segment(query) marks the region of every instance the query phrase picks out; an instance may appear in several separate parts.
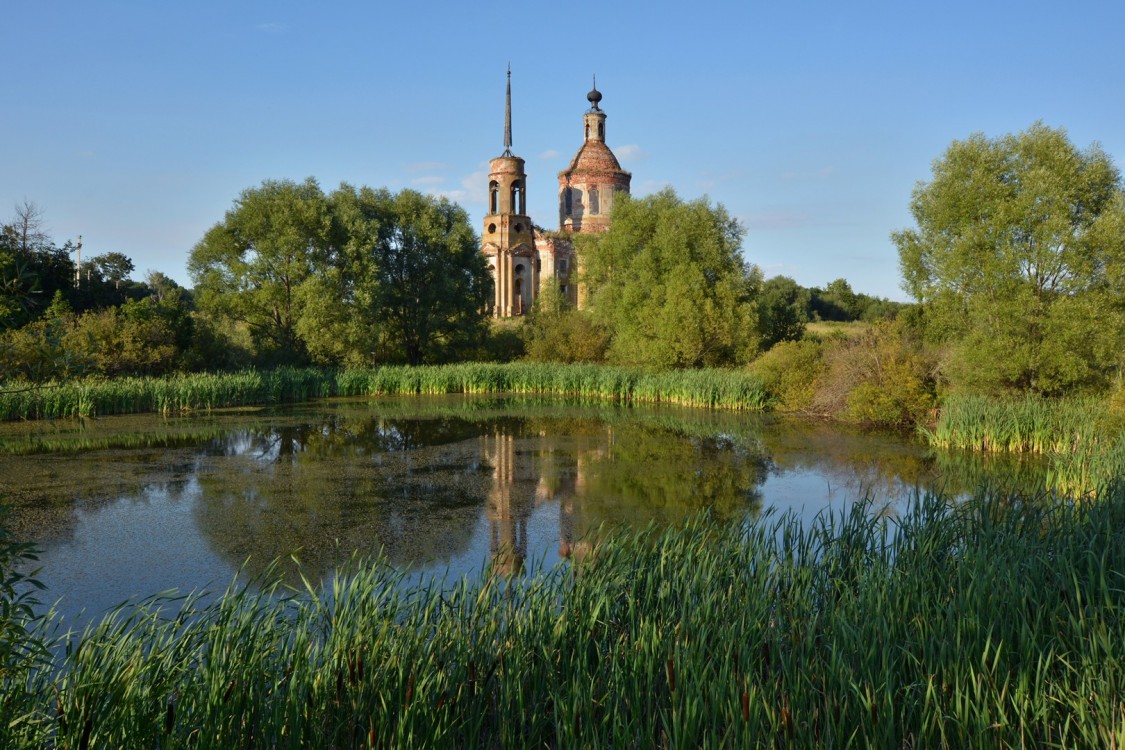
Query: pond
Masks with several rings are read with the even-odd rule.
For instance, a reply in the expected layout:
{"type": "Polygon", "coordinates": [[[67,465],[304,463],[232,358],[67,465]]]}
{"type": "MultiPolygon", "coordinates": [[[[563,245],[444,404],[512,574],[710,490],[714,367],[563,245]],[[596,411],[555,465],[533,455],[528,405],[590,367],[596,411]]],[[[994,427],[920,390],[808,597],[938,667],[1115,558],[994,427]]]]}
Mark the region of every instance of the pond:
{"type": "MultiPolygon", "coordinates": [[[[989,481],[1029,493],[1042,482],[1045,468],[1034,461],[932,451],[907,435],[865,431],[771,415],[499,397],[443,396],[437,397],[342,399],[166,418],[142,416],[0,425],[0,498],[12,505],[5,522],[15,537],[38,543],[46,596],[70,623],[100,613],[129,598],[165,590],[222,589],[238,574],[256,576],[274,559],[296,556],[309,580],[323,579],[342,557],[381,550],[391,564],[418,574],[478,575],[486,564],[508,574],[585,552],[598,528],[674,523],[709,508],[718,522],[740,523],[765,512],[793,512],[808,520],[826,509],[842,510],[859,498],[871,497],[875,512],[897,513],[918,489],[938,488],[955,497],[989,481]]],[[[291,562],[284,575],[298,580],[291,562]]]]}

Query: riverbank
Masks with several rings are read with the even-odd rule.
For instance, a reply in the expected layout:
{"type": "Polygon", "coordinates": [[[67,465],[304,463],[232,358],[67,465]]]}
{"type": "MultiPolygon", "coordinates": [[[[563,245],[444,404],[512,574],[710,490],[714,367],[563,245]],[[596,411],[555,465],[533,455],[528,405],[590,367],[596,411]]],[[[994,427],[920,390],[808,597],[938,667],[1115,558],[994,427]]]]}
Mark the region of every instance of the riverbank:
{"type": "Polygon", "coordinates": [[[215,603],[160,599],[118,613],[64,647],[54,646],[58,661],[6,663],[0,705],[10,721],[0,726],[0,744],[6,747],[595,746],[950,746],[1122,746],[1125,738],[1125,520],[1125,484],[1116,484],[1095,504],[1024,503],[985,491],[959,506],[926,496],[898,520],[876,517],[863,506],[806,528],[792,518],[758,520],[749,529],[723,528],[702,517],[680,529],[617,534],[579,560],[514,580],[485,574],[478,580],[409,589],[380,561],[353,561],[329,588],[232,590],[215,603]]]}
{"type": "MultiPolygon", "coordinates": [[[[77,418],[136,413],[172,414],[231,407],[296,402],[322,397],[431,394],[511,394],[552,396],[623,403],[646,403],[735,410],[766,411],[778,406],[779,398],[760,377],[742,370],[682,370],[654,372],[598,365],[516,362],[503,364],[473,363],[416,367],[395,366],[339,370],[296,368],[228,373],[199,373],[167,377],[89,378],[40,388],[0,390],[0,421],[77,418]]],[[[976,396],[947,397],[940,406],[932,424],[919,426],[921,435],[931,446],[987,452],[1002,451],[1043,455],[1052,463],[1051,490],[1072,495],[1092,494],[1101,483],[1125,474],[1125,397],[1048,399],[1033,397],[1001,399],[976,396]]]]}
{"type": "Polygon", "coordinates": [[[334,396],[503,393],[549,395],[626,402],[659,403],[711,408],[765,410],[770,398],[757,377],[735,370],[684,370],[653,372],[597,365],[514,362],[505,364],[475,363],[413,367],[399,366],[338,370],[296,368],[230,373],[203,373],[151,378],[90,378],[39,388],[0,393],[0,421],[84,417],[151,412],[164,414],[207,409],[299,401],[334,396]]]}

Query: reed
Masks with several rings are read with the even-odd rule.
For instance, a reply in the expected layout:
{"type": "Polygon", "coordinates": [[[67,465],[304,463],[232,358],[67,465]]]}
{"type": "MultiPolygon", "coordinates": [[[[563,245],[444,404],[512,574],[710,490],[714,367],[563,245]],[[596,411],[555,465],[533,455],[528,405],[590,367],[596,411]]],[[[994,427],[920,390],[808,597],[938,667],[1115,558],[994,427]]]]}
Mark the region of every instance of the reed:
{"type": "Polygon", "coordinates": [[[718,525],[704,515],[681,528],[613,533],[581,563],[565,564],[510,580],[486,572],[479,580],[431,581],[411,587],[382,561],[353,559],[326,584],[287,592],[278,583],[232,587],[216,600],[159,596],[121,609],[55,648],[56,661],[6,672],[0,686],[0,745],[7,747],[675,747],[1125,747],[1125,483],[1106,488],[1101,503],[1019,502],[989,491],[955,507],[934,496],[919,497],[900,518],[881,517],[862,505],[804,527],[792,517],[767,517],[742,527],[718,525]]]}
{"type": "Polygon", "coordinates": [[[467,363],[438,366],[329,370],[290,368],[232,373],[207,373],[146,378],[85,379],[33,389],[10,388],[0,393],[0,421],[87,417],[115,414],[152,412],[164,414],[228,407],[300,401],[330,396],[505,393],[564,396],[584,399],[671,404],[698,407],[763,410],[770,399],[758,378],[733,370],[674,371],[653,373],[596,365],[568,365],[518,362],[509,364],[467,363]]]}
{"type": "Polygon", "coordinates": [[[1097,487],[1116,477],[1125,476],[1125,422],[1110,408],[1107,400],[1095,398],[1046,399],[1032,396],[1004,399],[975,396],[954,396],[943,403],[938,421],[932,429],[921,429],[923,436],[933,446],[945,449],[964,449],[983,452],[1013,452],[1046,457],[1050,464],[1049,488],[1070,495],[1095,494],[1097,487]]]}

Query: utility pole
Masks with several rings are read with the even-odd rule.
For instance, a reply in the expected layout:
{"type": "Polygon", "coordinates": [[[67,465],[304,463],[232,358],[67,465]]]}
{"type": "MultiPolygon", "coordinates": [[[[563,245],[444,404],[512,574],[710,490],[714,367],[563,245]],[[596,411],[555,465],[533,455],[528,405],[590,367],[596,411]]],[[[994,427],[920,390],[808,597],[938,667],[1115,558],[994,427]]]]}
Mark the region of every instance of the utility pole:
{"type": "Polygon", "coordinates": [[[80,286],[81,276],[81,260],[82,240],[82,236],[79,234],[75,252],[77,253],[77,257],[75,271],[75,285],[77,289],[80,286]]]}

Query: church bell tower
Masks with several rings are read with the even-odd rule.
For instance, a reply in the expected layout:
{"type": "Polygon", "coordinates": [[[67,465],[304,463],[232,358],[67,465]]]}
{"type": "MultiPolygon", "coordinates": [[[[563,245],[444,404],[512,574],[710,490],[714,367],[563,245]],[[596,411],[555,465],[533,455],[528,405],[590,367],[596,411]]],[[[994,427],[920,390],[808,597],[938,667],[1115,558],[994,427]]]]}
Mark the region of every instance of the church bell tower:
{"type": "Polygon", "coordinates": [[[495,283],[495,292],[492,313],[495,318],[522,315],[530,311],[539,284],[537,259],[532,224],[526,210],[526,177],[524,160],[512,153],[511,100],[511,74],[509,66],[507,77],[506,102],[504,129],[504,153],[490,161],[487,212],[483,222],[482,247],[495,283]]]}

